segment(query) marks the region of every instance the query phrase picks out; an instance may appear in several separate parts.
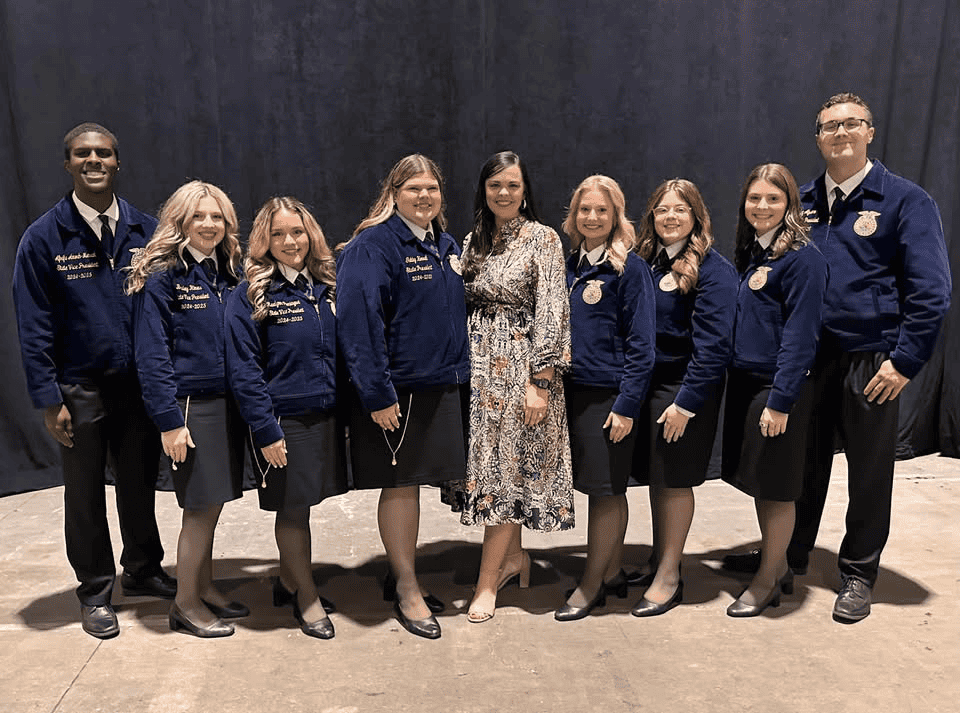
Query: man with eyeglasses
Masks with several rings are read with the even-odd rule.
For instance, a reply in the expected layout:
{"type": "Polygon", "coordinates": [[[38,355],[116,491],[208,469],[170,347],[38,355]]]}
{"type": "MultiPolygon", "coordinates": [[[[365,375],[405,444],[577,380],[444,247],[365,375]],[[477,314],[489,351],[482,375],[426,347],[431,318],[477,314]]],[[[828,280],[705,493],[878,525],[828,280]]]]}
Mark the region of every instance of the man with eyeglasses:
{"type": "MultiPolygon", "coordinates": [[[[848,467],[848,504],[845,535],[838,556],[842,585],[833,610],[834,620],[850,624],[870,614],[872,589],[878,574],[880,556],[889,532],[900,392],[930,357],[950,301],[951,277],[939,210],[931,197],[919,186],[887,170],[879,161],[867,159],[867,150],[876,133],[868,104],[857,95],[842,92],[825,101],[817,116],[816,141],[827,166],[825,173],[799,190],[813,239],[831,265],[819,352],[811,378],[815,379],[816,400],[809,434],[803,496],[797,503],[795,528],[788,553],[788,562],[796,574],[805,573],[818,531],[829,483],[836,434],[845,451],[848,467]]],[[[748,572],[759,564],[758,551],[724,557],[724,568],[748,572]]]]}

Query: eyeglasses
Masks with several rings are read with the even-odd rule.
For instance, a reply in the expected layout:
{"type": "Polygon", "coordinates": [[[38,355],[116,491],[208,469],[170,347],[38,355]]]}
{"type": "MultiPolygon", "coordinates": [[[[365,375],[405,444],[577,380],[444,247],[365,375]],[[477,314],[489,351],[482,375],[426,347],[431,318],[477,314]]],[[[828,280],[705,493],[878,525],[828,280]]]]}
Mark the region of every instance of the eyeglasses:
{"type": "Polygon", "coordinates": [[[851,117],[841,121],[834,120],[822,123],[818,123],[817,127],[819,133],[828,134],[832,134],[836,133],[841,125],[842,125],[847,132],[852,132],[858,130],[863,122],[869,127],[872,121],[861,118],[855,118],[851,117]]]}
{"type": "Polygon", "coordinates": [[[687,215],[690,213],[690,209],[685,206],[674,206],[670,207],[662,206],[657,206],[653,212],[655,216],[665,216],[672,212],[678,216],[682,217],[687,215]]]}

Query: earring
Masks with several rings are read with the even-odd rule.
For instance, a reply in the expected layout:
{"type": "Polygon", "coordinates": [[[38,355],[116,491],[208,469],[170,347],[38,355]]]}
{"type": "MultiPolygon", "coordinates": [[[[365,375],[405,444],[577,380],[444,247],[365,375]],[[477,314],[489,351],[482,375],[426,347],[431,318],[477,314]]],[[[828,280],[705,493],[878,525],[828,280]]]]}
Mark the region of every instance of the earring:
{"type": "Polygon", "coordinates": [[[520,209],[521,211],[525,211],[527,208],[527,203],[525,197],[522,201],[520,209]]]}

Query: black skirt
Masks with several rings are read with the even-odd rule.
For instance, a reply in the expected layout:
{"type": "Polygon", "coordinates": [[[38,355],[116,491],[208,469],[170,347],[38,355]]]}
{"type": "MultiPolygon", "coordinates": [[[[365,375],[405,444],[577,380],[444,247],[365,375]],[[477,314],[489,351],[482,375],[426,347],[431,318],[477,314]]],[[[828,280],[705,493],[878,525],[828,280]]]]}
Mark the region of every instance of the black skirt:
{"type": "Polygon", "coordinates": [[[463,413],[461,405],[461,388],[457,385],[418,390],[397,389],[401,416],[399,428],[391,432],[381,429],[362,406],[357,396],[353,394],[349,426],[349,446],[353,486],[358,489],[375,489],[427,484],[437,485],[450,480],[462,480],[465,476],[465,447],[463,413]]]}
{"type": "Polygon", "coordinates": [[[333,413],[281,417],[280,423],[287,449],[287,466],[279,469],[268,466],[260,450],[250,442],[255,473],[260,482],[258,492],[260,509],[267,511],[281,511],[313,506],[330,497],[348,491],[343,427],[333,413]]]}
{"type": "Polygon", "coordinates": [[[808,378],[790,412],[785,432],[777,437],[765,437],[760,434],[759,423],[762,412],[766,405],[773,379],[731,368],[729,372],[723,438],[722,479],[756,499],[787,502],[798,500],[802,490],[807,435],[813,400],[813,381],[808,378]]]}
{"type": "Polygon", "coordinates": [[[177,401],[185,415],[187,428],[196,447],[187,449],[186,459],[173,470],[171,459],[166,456],[161,456],[161,472],[172,479],[180,508],[191,510],[202,510],[240,498],[242,494],[244,438],[246,427],[231,396],[191,396],[177,401]]]}
{"type": "Polygon", "coordinates": [[[636,421],[629,435],[618,443],[612,443],[609,437],[610,429],[602,428],[619,393],[617,389],[593,387],[568,382],[564,386],[570,437],[574,488],[587,495],[608,496],[625,494],[631,469],[637,429],[636,421]]]}
{"type": "Polygon", "coordinates": [[[723,391],[722,381],[711,388],[703,404],[687,423],[683,436],[677,441],[669,443],[663,438],[663,424],[656,423],[664,410],[673,403],[682,386],[686,365],[661,365],[655,367],[648,393],[638,424],[640,434],[637,439],[630,485],[653,485],[670,488],[689,488],[701,485],[706,478],[715,440],[723,391]]]}

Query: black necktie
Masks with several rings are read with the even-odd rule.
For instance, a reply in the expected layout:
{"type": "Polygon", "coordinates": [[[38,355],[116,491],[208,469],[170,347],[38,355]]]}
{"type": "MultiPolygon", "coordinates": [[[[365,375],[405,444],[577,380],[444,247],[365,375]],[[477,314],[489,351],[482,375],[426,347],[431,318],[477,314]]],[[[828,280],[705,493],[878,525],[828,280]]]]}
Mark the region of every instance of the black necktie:
{"type": "Polygon", "coordinates": [[[661,248],[658,253],[654,261],[653,268],[654,272],[662,272],[664,273],[668,271],[670,266],[670,259],[665,248],[661,248]]]}
{"type": "Polygon", "coordinates": [[[575,274],[578,278],[590,266],[590,262],[587,254],[583,253],[576,269],[575,274]]]}
{"type": "Polygon", "coordinates": [[[759,262],[766,250],[759,241],[755,239],[751,247],[751,262],[759,262]]]}
{"type": "Polygon", "coordinates": [[[108,256],[112,258],[114,253],[114,234],[110,227],[108,215],[102,214],[98,216],[102,224],[101,233],[101,244],[104,251],[108,256]]]}
{"type": "Polygon", "coordinates": [[[217,281],[217,270],[216,263],[213,258],[208,257],[202,260],[202,265],[206,273],[209,280],[215,285],[217,281]]]}
{"type": "Polygon", "coordinates": [[[311,297],[308,287],[308,283],[306,277],[302,274],[298,274],[294,281],[294,285],[297,290],[311,297]]]}
{"type": "Polygon", "coordinates": [[[834,190],[834,195],[835,197],[830,212],[830,222],[832,226],[836,221],[836,217],[844,202],[845,196],[839,185],[834,190]]]}

